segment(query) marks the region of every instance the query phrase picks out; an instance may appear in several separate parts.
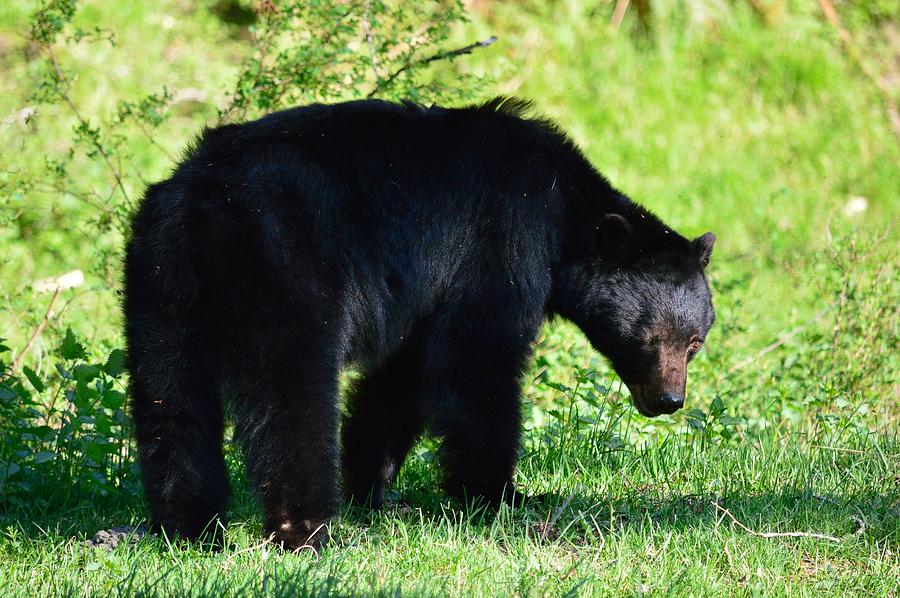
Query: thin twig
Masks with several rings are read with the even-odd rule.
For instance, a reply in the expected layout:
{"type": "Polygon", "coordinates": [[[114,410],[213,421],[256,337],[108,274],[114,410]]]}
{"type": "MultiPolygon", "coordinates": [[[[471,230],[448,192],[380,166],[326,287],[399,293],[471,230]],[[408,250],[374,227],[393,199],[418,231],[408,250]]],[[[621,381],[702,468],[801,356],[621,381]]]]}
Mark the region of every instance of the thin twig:
{"type": "Polygon", "coordinates": [[[789,537],[807,537],[840,543],[841,539],[831,536],[810,532],[759,532],[751,529],[736,519],[729,510],[724,508],[714,501],[712,504],[720,511],[730,518],[732,522],[746,532],[758,537],[766,538],[789,537]]]}
{"type": "Polygon", "coordinates": [[[733,366],[728,371],[729,374],[749,365],[758,359],[781,346],[789,341],[806,329],[806,326],[800,326],[791,331],[787,334],[764,348],[756,354],[744,360],[733,366]]]}
{"type": "MultiPolygon", "coordinates": [[[[102,202],[102,199],[96,191],[83,192],[77,191],[67,188],[63,185],[33,181],[31,189],[39,193],[54,194],[68,194],[79,200],[84,202],[91,207],[106,214],[112,214],[113,210],[101,203],[93,203],[88,198],[93,196],[102,202]]],[[[0,170],[0,174],[5,174],[15,176],[21,175],[20,171],[12,170],[0,170]]]]}
{"type": "Polygon", "coordinates": [[[727,373],[730,374],[755,362],[755,361],[785,344],[805,330],[811,325],[819,321],[832,308],[830,307],[815,314],[811,321],[794,329],[776,341],[765,347],[757,353],[732,366],[727,373]]]}
{"type": "Polygon", "coordinates": [[[322,523],[310,534],[306,540],[306,543],[296,548],[291,552],[297,554],[306,549],[310,550],[316,558],[316,560],[319,560],[320,556],[316,548],[313,544],[310,544],[310,540],[312,540],[326,525],[325,523],[322,523]]]}
{"type": "Polygon", "coordinates": [[[42,319],[33,332],[23,349],[15,358],[12,363],[12,368],[14,372],[18,372],[23,358],[30,350],[37,338],[46,327],[53,314],[52,311],[53,306],[61,291],[61,287],[58,286],[55,290],[48,305],[46,312],[42,319]]]}
{"type": "MultiPolygon", "coordinates": [[[[261,41],[256,42],[258,53],[258,68],[255,74],[251,89],[255,89],[259,82],[264,70],[263,63],[268,55],[274,34],[270,28],[267,28],[261,41]]],[[[233,97],[226,109],[219,115],[218,124],[223,124],[227,118],[233,112],[236,107],[236,103],[233,97]]],[[[241,113],[239,118],[243,119],[248,111],[246,102],[241,108],[241,113]]],[[[257,11],[257,16],[261,17],[262,6],[257,11]]],[[[253,33],[254,37],[256,37],[256,33],[253,33]]]]}
{"type": "Polygon", "coordinates": [[[615,29],[619,29],[623,21],[631,0],[617,0],[613,15],[611,19],[611,23],[615,29]]]}
{"type": "MultiPolygon", "coordinates": [[[[258,49],[257,53],[259,66],[250,88],[256,88],[260,81],[265,71],[264,63],[275,42],[272,31],[268,31],[262,41],[255,42],[258,49]]],[[[334,27],[318,40],[318,44],[323,48],[334,37],[338,34],[344,22],[358,7],[358,2],[351,2],[346,10],[335,19],[334,27]]],[[[226,108],[221,111],[217,124],[221,125],[228,121],[237,108],[234,95],[226,108]]],[[[308,62],[300,66],[293,66],[292,70],[298,71],[311,66],[324,66],[332,63],[338,52],[333,52],[326,60],[319,62],[308,62]]],[[[271,99],[271,105],[277,106],[289,89],[283,82],[279,82],[277,93],[271,99]]],[[[248,102],[242,106],[236,120],[240,121],[246,118],[250,106],[248,102]]]]}
{"type": "MultiPolygon", "coordinates": [[[[251,89],[255,89],[259,82],[263,72],[263,63],[268,55],[274,34],[271,28],[266,28],[262,38],[258,38],[256,33],[254,32],[253,36],[258,58],[258,67],[251,85],[251,89]]],[[[217,125],[224,124],[237,108],[236,96],[233,95],[226,108],[220,111],[217,121],[217,125]]],[[[263,13],[272,7],[266,4],[262,4],[256,10],[258,20],[263,20],[263,13]]],[[[245,103],[241,108],[239,119],[243,119],[246,115],[248,106],[245,103]]],[[[246,60],[242,67],[246,68],[246,60]]]]}
{"type": "Polygon", "coordinates": [[[451,51],[441,51],[429,57],[419,60],[411,60],[382,80],[367,94],[367,98],[372,98],[380,91],[387,87],[400,75],[411,68],[426,65],[439,60],[451,59],[457,56],[470,53],[477,48],[490,46],[498,40],[497,36],[493,35],[491,37],[451,51]]]}
{"type": "Polygon", "coordinates": [[[850,46],[852,43],[852,39],[849,33],[842,25],[839,17],[835,9],[830,0],[819,0],[819,3],[827,19],[832,26],[838,33],[845,45],[850,46]]]}
{"type": "Polygon", "coordinates": [[[832,350],[832,355],[836,354],[841,340],[842,322],[842,318],[847,301],[847,295],[850,279],[849,274],[841,267],[844,278],[842,282],[841,290],[839,296],[839,301],[833,329],[832,350]]]}
{"type": "Polygon", "coordinates": [[[373,72],[376,78],[376,82],[380,83],[382,78],[377,63],[377,54],[375,48],[374,35],[371,29],[370,14],[371,0],[366,0],[363,22],[364,32],[370,55],[370,64],[373,72]]]}
{"type": "Polygon", "coordinates": [[[138,121],[135,121],[139,129],[151,145],[152,145],[158,149],[172,162],[177,162],[177,158],[163,146],[158,142],[154,138],[144,125],[138,121]]]}
{"type": "Polygon", "coordinates": [[[866,76],[872,81],[881,93],[886,106],[886,112],[894,135],[900,135],[900,114],[897,104],[893,98],[891,88],[866,65],[861,54],[854,44],[851,34],[843,25],[837,12],[830,0],[819,0],[819,4],[829,23],[837,32],[844,46],[846,53],[862,72],[866,76]]]}
{"type": "MultiPolygon", "coordinates": [[[[69,94],[69,85],[60,67],[54,51],[50,44],[45,44],[45,48],[47,52],[56,75],[63,88],[62,96],[74,114],[81,124],[89,126],[89,122],[83,117],[79,109],[69,94]]],[[[94,141],[93,146],[103,158],[106,164],[113,176],[126,201],[130,203],[130,198],[125,188],[119,171],[112,162],[111,158],[100,142],[94,141]]]]}

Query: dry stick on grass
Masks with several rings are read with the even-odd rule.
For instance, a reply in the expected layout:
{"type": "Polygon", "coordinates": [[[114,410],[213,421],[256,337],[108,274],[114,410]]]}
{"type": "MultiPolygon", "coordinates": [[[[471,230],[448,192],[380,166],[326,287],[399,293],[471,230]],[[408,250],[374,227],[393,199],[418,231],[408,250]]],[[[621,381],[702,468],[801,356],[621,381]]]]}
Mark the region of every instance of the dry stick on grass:
{"type": "Polygon", "coordinates": [[[260,543],[237,550],[229,555],[225,562],[227,563],[233,562],[234,558],[242,554],[254,551],[269,545],[275,546],[274,537],[274,533],[271,534],[260,543]]]}
{"type": "Polygon", "coordinates": [[[298,554],[304,550],[310,550],[318,561],[320,556],[315,546],[308,542],[317,535],[326,525],[325,523],[322,523],[309,535],[307,539],[305,544],[297,548],[292,551],[293,553],[298,554]]]}
{"type": "Polygon", "coordinates": [[[735,524],[746,532],[758,537],[767,538],[790,537],[806,537],[840,543],[841,539],[831,536],[810,532],[759,532],[751,529],[736,519],[729,510],[724,508],[714,501],[712,504],[720,511],[724,513],[735,524]]]}
{"type": "Polygon", "coordinates": [[[837,32],[848,55],[862,72],[872,81],[881,93],[885,102],[887,114],[893,133],[900,136],[900,113],[896,102],[893,98],[891,88],[866,65],[860,52],[855,45],[849,31],[842,25],[839,15],[830,0],[819,0],[819,4],[829,23],[837,32]]]}
{"type": "Polygon", "coordinates": [[[789,341],[800,333],[805,330],[806,326],[802,326],[796,328],[778,340],[767,346],[756,354],[736,364],[729,369],[728,372],[730,374],[751,364],[768,353],[776,349],[789,341]]]}

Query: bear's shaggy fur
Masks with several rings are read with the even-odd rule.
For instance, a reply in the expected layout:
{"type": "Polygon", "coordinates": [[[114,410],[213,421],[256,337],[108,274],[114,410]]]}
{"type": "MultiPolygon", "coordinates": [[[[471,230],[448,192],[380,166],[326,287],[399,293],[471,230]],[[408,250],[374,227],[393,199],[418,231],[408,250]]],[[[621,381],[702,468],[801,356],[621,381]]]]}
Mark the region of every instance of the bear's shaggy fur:
{"type": "Polygon", "coordinates": [[[124,310],[139,461],[155,527],[188,538],[196,537],[225,510],[228,482],[222,453],[224,405],[232,404],[248,470],[265,509],[265,529],[291,548],[315,541],[341,505],[341,487],[354,499],[377,506],[414,442],[425,431],[439,437],[448,493],[497,501],[515,496],[512,480],[520,433],[519,381],[542,321],[556,314],[576,322],[627,383],[642,414],[674,412],[683,402],[686,365],[715,319],[704,272],[715,237],[710,233],[690,242],[612,187],[550,121],[527,117],[527,104],[502,97],[479,106],[455,109],[371,101],[309,106],[276,113],[253,122],[207,130],[168,180],[150,187],[136,213],[126,255],[124,310]],[[363,372],[348,401],[348,416],[339,429],[338,377],[348,364],[363,372]]]}

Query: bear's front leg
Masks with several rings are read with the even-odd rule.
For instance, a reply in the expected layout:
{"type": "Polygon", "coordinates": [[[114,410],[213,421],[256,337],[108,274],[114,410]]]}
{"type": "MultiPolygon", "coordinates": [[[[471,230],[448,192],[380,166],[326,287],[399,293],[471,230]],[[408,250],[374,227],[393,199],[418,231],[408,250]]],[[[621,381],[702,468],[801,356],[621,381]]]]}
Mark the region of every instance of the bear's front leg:
{"type": "Polygon", "coordinates": [[[501,502],[519,502],[513,483],[513,475],[520,445],[521,419],[519,379],[530,352],[530,344],[540,320],[535,319],[533,329],[524,330],[511,326],[508,330],[501,327],[484,330],[467,323],[455,326],[438,342],[431,344],[441,351],[429,360],[436,365],[428,375],[425,410],[430,431],[441,439],[440,457],[445,470],[445,486],[448,493],[462,500],[482,498],[495,505],[501,502]]]}
{"type": "Polygon", "coordinates": [[[501,396],[496,390],[491,395],[483,395],[480,400],[473,395],[453,399],[449,397],[451,391],[447,391],[446,401],[457,404],[460,413],[447,421],[434,424],[434,431],[442,440],[439,454],[445,473],[444,485],[447,493],[465,502],[480,498],[492,505],[516,502],[519,495],[515,489],[513,481],[514,468],[517,461],[520,441],[520,410],[517,389],[501,396]]]}

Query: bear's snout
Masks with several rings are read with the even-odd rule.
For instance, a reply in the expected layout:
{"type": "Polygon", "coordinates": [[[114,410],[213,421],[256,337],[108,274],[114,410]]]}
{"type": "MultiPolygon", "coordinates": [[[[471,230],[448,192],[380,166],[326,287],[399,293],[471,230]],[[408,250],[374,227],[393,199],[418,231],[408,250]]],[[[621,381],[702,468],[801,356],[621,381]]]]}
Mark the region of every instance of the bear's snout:
{"type": "Polygon", "coordinates": [[[671,414],[677,411],[683,407],[685,401],[684,392],[672,392],[666,391],[660,392],[650,387],[634,385],[629,387],[631,391],[634,405],[641,414],[647,417],[655,417],[665,414],[671,414]]]}
{"type": "Polygon", "coordinates": [[[682,395],[666,393],[658,397],[658,408],[661,413],[669,414],[673,413],[684,406],[684,398],[682,395]]]}

